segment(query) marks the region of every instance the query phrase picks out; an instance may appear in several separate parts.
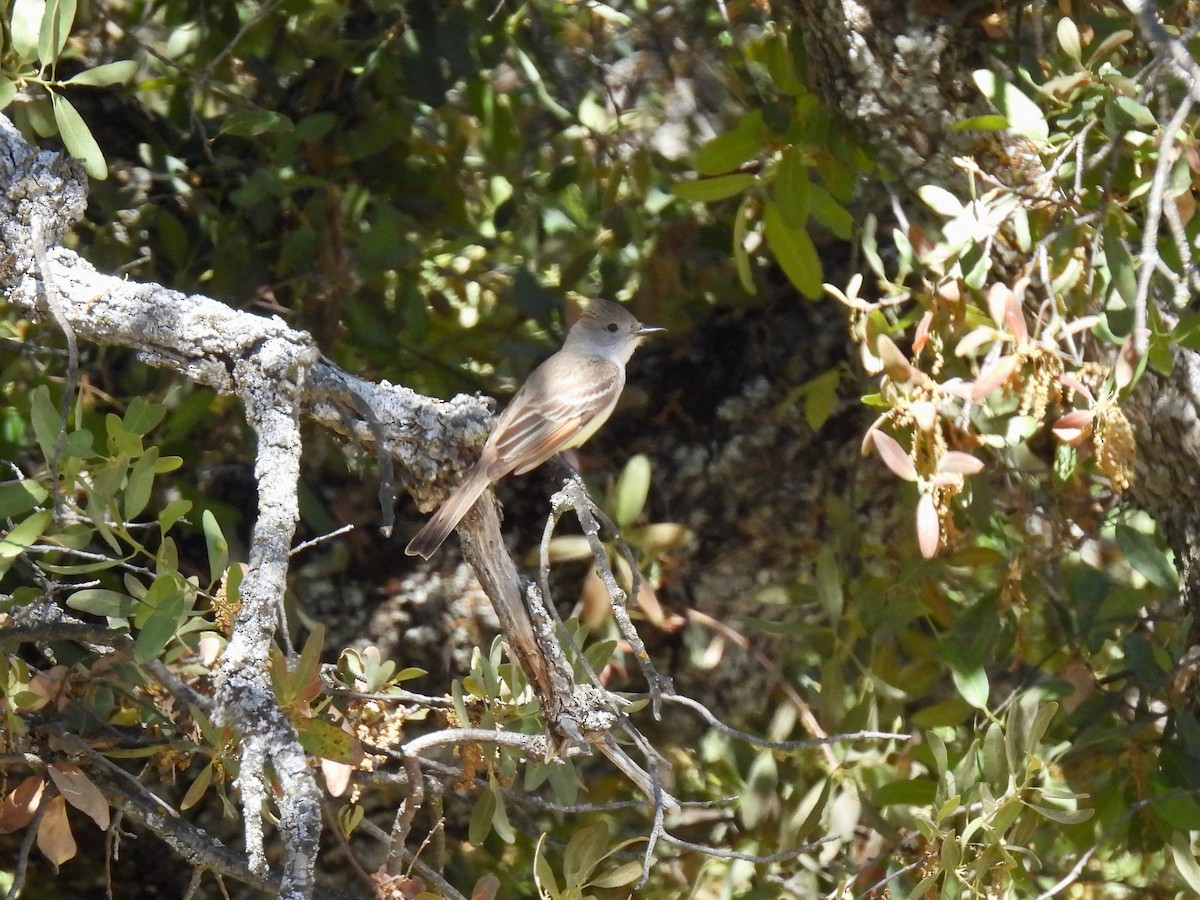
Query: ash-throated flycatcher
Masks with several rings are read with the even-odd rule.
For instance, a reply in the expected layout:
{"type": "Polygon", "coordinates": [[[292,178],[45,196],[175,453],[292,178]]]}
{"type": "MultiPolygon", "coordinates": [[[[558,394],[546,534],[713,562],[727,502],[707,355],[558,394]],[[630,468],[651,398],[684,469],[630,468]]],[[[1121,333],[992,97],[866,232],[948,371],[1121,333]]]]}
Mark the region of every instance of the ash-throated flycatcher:
{"type": "Polygon", "coordinates": [[[525,474],[563,450],[580,446],[610,417],[625,384],[625,366],[643,337],[665,329],[642,325],[629,311],[614,302],[594,298],[570,330],[562,348],[535,369],[501,415],[484,448],[476,466],[408,545],[405,553],[430,558],[484,491],[492,484],[510,473],[525,474]]]}

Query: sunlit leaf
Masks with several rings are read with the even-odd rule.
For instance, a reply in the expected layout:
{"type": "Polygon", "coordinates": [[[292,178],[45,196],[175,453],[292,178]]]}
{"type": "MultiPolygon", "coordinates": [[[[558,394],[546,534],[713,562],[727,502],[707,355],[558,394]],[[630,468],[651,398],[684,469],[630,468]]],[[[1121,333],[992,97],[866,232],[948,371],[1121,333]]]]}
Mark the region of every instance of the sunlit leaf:
{"type": "Polygon", "coordinates": [[[55,62],[61,54],[71,31],[77,8],[77,0],[48,0],[45,13],[40,24],[38,51],[41,62],[46,63],[55,62]]]}
{"type": "Polygon", "coordinates": [[[25,62],[34,59],[37,55],[41,26],[46,9],[46,0],[14,0],[11,9],[10,31],[13,49],[17,52],[21,61],[25,62]]]}
{"type": "Polygon", "coordinates": [[[88,175],[97,180],[103,180],[107,177],[108,171],[104,156],[87,125],[71,103],[60,94],[52,94],[53,112],[61,136],[68,152],[82,163],[88,175]]]}
{"type": "Polygon", "coordinates": [[[66,603],[69,608],[94,615],[115,618],[127,618],[133,615],[138,603],[136,599],[126,594],[111,590],[95,588],[76,591],[68,597],[66,603]]]}
{"type": "Polygon", "coordinates": [[[104,86],[123,83],[129,80],[138,70],[138,63],[132,60],[121,60],[107,63],[83,71],[66,80],[65,84],[92,86],[104,86]]]}
{"type": "Polygon", "coordinates": [[[49,510],[40,510],[30,514],[0,539],[0,576],[4,575],[17,559],[25,552],[28,547],[38,541],[53,518],[53,512],[49,510]]]}
{"type": "Polygon", "coordinates": [[[806,228],[789,226],[777,203],[767,202],[764,212],[764,233],[776,260],[793,285],[808,298],[815,299],[823,294],[821,262],[806,228]]]}
{"type": "Polygon", "coordinates": [[[1114,532],[1118,546],[1131,566],[1152,584],[1162,589],[1172,589],[1176,585],[1177,577],[1174,567],[1163,550],[1158,546],[1152,538],[1124,524],[1118,524],[1114,532]]]}
{"type": "Polygon", "coordinates": [[[1077,63],[1081,62],[1082,56],[1082,47],[1079,29],[1071,18],[1064,16],[1057,22],[1056,31],[1058,42],[1068,56],[1077,63]]]}
{"type": "Polygon", "coordinates": [[[674,194],[685,200],[695,202],[715,202],[737,195],[754,185],[757,179],[754,175],[743,173],[735,173],[711,178],[705,178],[689,181],[680,181],[673,184],[671,189],[674,194]]]}
{"type": "Polygon", "coordinates": [[[650,458],[643,454],[635,454],[628,462],[622,472],[616,486],[615,520],[618,526],[623,527],[631,523],[641,515],[649,493],[652,472],[650,458]]]}
{"type": "Polygon", "coordinates": [[[41,801],[45,786],[45,779],[40,775],[30,775],[24,779],[11,791],[5,796],[0,806],[0,834],[10,833],[26,826],[31,822],[41,801]]]}
{"type": "Polygon", "coordinates": [[[979,665],[964,669],[952,669],[952,678],[960,696],[976,709],[986,710],[990,691],[990,687],[986,672],[979,665]]]}
{"type": "Polygon", "coordinates": [[[101,830],[107,830],[110,820],[110,812],[108,804],[100,791],[88,776],[77,766],[71,763],[55,761],[48,768],[48,773],[61,794],[71,805],[91,818],[101,830]]]}
{"type": "Polygon", "coordinates": [[[1045,143],[1049,134],[1049,127],[1041,110],[1031,99],[1013,85],[1003,81],[993,71],[982,69],[973,72],[973,79],[979,89],[1008,121],[1013,129],[1036,143],[1045,143]]]}
{"type": "Polygon", "coordinates": [[[923,493],[918,502],[916,510],[916,529],[919,548],[924,559],[931,559],[936,556],[941,542],[941,527],[940,520],[933,497],[927,493],[923,493]]]}
{"type": "Polygon", "coordinates": [[[896,440],[884,432],[877,430],[871,432],[871,439],[879,453],[882,460],[893,473],[904,480],[914,482],[918,479],[918,473],[910,456],[896,440]]]}
{"type": "Polygon", "coordinates": [[[709,176],[722,175],[733,171],[754,157],[762,150],[764,125],[761,112],[753,111],[743,116],[733,129],[710,139],[696,150],[692,163],[700,175],[709,176]]]}

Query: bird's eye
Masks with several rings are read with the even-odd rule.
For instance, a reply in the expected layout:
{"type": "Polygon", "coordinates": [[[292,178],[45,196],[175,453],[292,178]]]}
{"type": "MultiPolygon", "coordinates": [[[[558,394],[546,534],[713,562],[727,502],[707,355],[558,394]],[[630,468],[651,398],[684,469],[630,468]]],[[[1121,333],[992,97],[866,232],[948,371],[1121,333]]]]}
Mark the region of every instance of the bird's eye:
{"type": "Polygon", "coordinates": [[[619,327],[616,323],[611,323],[606,326],[607,331],[611,333],[617,332],[619,327]]]}

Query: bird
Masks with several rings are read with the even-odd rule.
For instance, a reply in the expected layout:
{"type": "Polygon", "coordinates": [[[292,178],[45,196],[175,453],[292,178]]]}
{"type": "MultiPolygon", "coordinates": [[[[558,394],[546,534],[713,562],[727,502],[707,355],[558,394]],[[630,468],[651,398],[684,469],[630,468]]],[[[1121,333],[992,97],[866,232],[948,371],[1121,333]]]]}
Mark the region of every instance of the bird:
{"type": "Polygon", "coordinates": [[[666,329],[642,324],[631,312],[611,300],[592,299],[568,333],[561,349],[537,366],[502,413],[473,469],[405,548],[408,555],[429,559],[488,487],[511,473],[525,474],[563,451],[581,446],[606,422],[616,405],[626,381],[626,364],[644,337],[666,329]]]}

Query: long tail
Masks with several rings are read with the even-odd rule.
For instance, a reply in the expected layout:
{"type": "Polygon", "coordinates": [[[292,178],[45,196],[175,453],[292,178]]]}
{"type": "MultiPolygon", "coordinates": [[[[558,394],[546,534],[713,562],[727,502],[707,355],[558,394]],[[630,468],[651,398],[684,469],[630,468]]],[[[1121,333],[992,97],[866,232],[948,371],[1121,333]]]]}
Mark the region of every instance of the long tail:
{"type": "Polygon", "coordinates": [[[418,555],[427,559],[436,551],[491,482],[488,477],[477,469],[468,476],[447,499],[426,524],[408,544],[405,551],[409,555],[418,555]]]}

